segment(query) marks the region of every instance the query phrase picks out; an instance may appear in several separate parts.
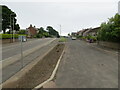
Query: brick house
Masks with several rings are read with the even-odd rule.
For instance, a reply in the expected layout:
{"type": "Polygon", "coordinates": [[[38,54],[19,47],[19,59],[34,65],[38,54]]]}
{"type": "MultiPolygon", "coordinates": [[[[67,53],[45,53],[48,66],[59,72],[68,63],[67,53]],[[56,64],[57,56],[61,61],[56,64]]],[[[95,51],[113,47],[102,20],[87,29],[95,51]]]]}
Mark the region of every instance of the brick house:
{"type": "Polygon", "coordinates": [[[27,31],[28,37],[32,38],[38,33],[38,29],[34,26],[34,28],[31,23],[30,25],[27,29],[27,31]]]}

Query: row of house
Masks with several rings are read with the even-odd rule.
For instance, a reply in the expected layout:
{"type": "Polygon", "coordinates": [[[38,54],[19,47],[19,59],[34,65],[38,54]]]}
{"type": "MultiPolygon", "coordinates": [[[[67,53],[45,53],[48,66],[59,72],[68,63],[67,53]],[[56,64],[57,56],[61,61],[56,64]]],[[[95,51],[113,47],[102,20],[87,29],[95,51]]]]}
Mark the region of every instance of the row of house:
{"type": "Polygon", "coordinates": [[[97,35],[98,31],[100,28],[101,27],[98,27],[94,28],[89,28],[81,30],[76,33],[78,36],[89,36],[87,35],[96,36],[97,35]]]}

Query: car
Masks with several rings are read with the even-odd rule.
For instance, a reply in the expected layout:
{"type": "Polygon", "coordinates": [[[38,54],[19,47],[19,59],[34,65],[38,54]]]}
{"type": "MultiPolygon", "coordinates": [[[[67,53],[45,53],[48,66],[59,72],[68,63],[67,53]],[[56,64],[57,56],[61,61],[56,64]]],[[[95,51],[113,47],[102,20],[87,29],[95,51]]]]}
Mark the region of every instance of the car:
{"type": "Polygon", "coordinates": [[[72,40],[76,40],[76,37],[72,37],[72,40]]]}
{"type": "Polygon", "coordinates": [[[24,36],[20,35],[18,39],[20,40],[18,41],[26,42],[27,40],[26,36],[24,36]]]}

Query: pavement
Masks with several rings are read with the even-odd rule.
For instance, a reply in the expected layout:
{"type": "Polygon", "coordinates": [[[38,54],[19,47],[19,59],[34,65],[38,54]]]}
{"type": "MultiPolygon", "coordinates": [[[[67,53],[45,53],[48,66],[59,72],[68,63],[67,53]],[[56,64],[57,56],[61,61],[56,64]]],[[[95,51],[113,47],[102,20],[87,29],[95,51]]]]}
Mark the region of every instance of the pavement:
{"type": "Polygon", "coordinates": [[[84,41],[78,40],[68,40],[68,42],[66,44],[66,50],[64,55],[62,59],[59,67],[54,81],[49,83],[50,84],[43,86],[46,88],[83,88],[118,88],[118,58],[117,51],[111,51],[113,50],[108,51],[106,48],[106,50],[96,46],[88,43],[84,41]]]}
{"type": "Polygon", "coordinates": [[[2,82],[4,82],[14,75],[24,67],[30,63],[34,60],[39,56],[39,57],[45,54],[50,49],[56,45],[58,41],[58,39],[49,38],[47,39],[39,39],[30,41],[27,43],[28,42],[23,43],[23,54],[27,54],[23,57],[23,62],[21,62],[21,58],[18,57],[20,53],[18,50],[20,50],[20,46],[19,43],[13,44],[12,45],[3,47],[3,55],[5,59],[6,62],[7,60],[8,58],[10,62],[13,62],[7,65],[5,65],[3,61],[5,60],[2,60],[4,67],[2,67],[2,82]],[[14,58],[12,59],[16,59],[16,61],[14,62],[11,61],[15,61],[11,59],[14,58]],[[5,53],[6,55],[6,56],[4,55],[5,53]]]}

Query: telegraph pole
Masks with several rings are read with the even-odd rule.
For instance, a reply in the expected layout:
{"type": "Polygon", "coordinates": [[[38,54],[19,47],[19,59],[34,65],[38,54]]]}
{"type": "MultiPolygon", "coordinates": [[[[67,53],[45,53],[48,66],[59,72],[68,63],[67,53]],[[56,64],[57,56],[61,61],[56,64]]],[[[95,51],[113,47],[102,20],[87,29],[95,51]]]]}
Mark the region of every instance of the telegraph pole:
{"type": "Polygon", "coordinates": [[[118,3],[118,13],[120,16],[120,0],[118,3]]]}
{"type": "Polygon", "coordinates": [[[61,35],[61,24],[60,26],[60,37],[61,35]]]}
{"type": "Polygon", "coordinates": [[[12,42],[12,30],[11,19],[11,13],[10,15],[10,30],[11,38],[10,42],[12,42]]]}
{"type": "Polygon", "coordinates": [[[23,68],[24,67],[23,62],[23,45],[22,44],[23,40],[23,36],[21,34],[20,38],[21,46],[21,68],[23,68]]]}
{"type": "Polygon", "coordinates": [[[10,31],[11,31],[11,41],[14,42],[14,33],[13,33],[13,30],[14,30],[14,17],[13,17],[13,20],[11,20],[11,16],[15,14],[12,13],[10,14],[10,31]],[[11,21],[13,21],[13,28],[12,28],[12,24],[11,21]],[[13,38],[13,40],[12,39],[13,38]],[[12,29],[13,29],[13,30],[12,29]]]}
{"type": "Polygon", "coordinates": [[[15,39],[14,38],[14,17],[13,20],[13,43],[15,39]]]}

